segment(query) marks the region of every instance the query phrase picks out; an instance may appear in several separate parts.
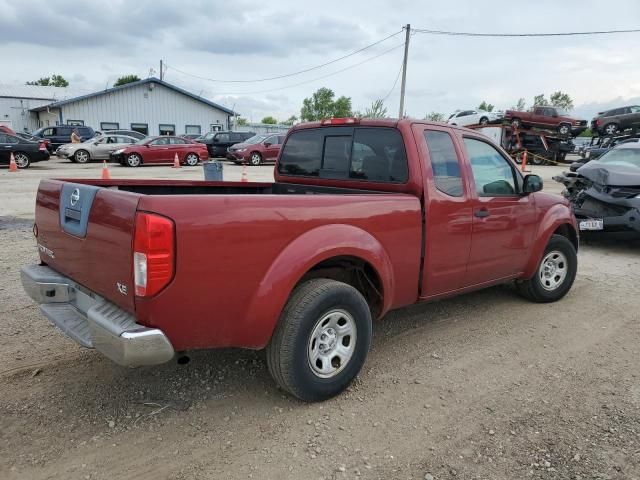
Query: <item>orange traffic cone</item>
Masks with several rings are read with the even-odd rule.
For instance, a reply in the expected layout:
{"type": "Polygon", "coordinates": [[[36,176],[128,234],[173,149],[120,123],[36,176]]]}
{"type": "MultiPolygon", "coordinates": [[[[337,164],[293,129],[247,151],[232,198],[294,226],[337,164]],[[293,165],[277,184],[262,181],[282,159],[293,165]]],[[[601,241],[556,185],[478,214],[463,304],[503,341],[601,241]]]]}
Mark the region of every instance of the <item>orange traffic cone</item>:
{"type": "Polygon", "coordinates": [[[107,180],[111,179],[108,167],[106,160],[104,162],[103,160],[103,165],[102,170],[101,177],[103,180],[107,180]]]}
{"type": "Polygon", "coordinates": [[[524,150],[522,157],[521,170],[522,172],[526,172],[527,156],[527,150],[524,150]]]}
{"type": "Polygon", "coordinates": [[[9,172],[17,172],[19,171],[17,167],[17,165],[15,161],[14,155],[15,154],[11,153],[10,158],[9,172]]]}
{"type": "Polygon", "coordinates": [[[181,168],[180,162],[178,156],[178,155],[176,152],[174,159],[174,163],[172,168],[181,168]]]}
{"type": "Polygon", "coordinates": [[[246,164],[243,164],[242,171],[241,182],[248,182],[249,180],[248,181],[247,169],[246,164]]]}

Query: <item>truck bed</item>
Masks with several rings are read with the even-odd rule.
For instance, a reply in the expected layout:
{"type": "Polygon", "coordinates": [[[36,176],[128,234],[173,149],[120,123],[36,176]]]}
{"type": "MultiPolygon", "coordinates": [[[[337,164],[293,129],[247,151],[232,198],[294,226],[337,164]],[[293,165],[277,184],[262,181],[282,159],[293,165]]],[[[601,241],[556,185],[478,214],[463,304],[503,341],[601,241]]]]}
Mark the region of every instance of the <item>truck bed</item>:
{"type": "Polygon", "coordinates": [[[417,301],[421,262],[422,216],[420,198],[408,194],[283,183],[246,183],[152,180],[42,180],[37,198],[36,219],[41,261],[85,288],[133,315],[140,325],[162,329],[176,350],[204,347],[238,346],[260,348],[267,342],[288,293],[300,277],[325,257],[361,253],[388,267],[384,311],[417,301]],[[135,296],[133,292],[133,238],[137,212],[150,212],[171,219],[175,226],[175,274],[170,283],[152,298],[135,296]],[[77,188],[82,198],[94,197],[88,208],[71,207],[70,197],[77,188]]]}

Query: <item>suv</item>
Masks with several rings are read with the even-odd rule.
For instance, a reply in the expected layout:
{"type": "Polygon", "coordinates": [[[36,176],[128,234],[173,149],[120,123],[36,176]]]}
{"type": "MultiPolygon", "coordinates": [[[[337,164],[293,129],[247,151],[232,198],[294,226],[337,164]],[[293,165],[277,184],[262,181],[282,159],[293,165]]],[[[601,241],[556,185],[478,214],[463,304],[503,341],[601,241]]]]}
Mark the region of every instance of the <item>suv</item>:
{"type": "Polygon", "coordinates": [[[254,132],[243,132],[221,131],[216,132],[210,132],[203,136],[198,142],[206,144],[210,157],[225,157],[227,153],[228,148],[235,144],[244,142],[246,140],[256,135],[254,132]]]}
{"type": "Polygon", "coordinates": [[[640,126],[640,106],[629,106],[612,109],[604,112],[599,112],[594,118],[591,123],[591,127],[592,131],[607,135],[611,135],[626,129],[640,126]]]}
{"type": "Polygon", "coordinates": [[[43,127],[33,132],[34,136],[50,141],[47,145],[48,150],[52,153],[61,145],[71,143],[71,135],[75,128],[82,141],[84,141],[94,137],[95,133],[92,127],[71,125],[59,125],[57,126],[43,127]]]}

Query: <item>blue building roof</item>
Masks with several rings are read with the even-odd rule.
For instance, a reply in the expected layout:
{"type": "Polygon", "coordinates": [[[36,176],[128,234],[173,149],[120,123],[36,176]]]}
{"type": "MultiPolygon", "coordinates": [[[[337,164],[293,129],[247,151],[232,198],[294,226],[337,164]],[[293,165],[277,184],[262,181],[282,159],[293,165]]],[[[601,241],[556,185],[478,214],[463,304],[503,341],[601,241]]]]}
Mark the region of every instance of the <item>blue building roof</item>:
{"type": "Polygon", "coordinates": [[[172,90],[192,98],[205,104],[225,112],[231,115],[237,115],[234,111],[229,109],[209,100],[168,83],[155,77],[149,77],[149,78],[106,89],[98,92],[70,98],[32,109],[34,112],[47,110],[49,108],[56,108],[71,103],[99,96],[105,94],[111,93],[136,86],[154,83],[164,86],[172,90]]]}

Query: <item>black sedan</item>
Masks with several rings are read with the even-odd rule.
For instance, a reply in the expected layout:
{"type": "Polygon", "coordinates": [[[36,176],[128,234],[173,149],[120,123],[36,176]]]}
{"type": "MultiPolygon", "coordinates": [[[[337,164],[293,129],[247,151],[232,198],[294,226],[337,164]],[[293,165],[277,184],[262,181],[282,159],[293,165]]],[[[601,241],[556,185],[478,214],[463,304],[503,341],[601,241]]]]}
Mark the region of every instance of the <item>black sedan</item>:
{"type": "Polygon", "coordinates": [[[31,163],[41,161],[48,160],[50,155],[43,143],[30,141],[16,136],[4,133],[0,133],[0,164],[10,164],[11,153],[13,153],[17,167],[22,169],[28,168],[31,163]]]}

